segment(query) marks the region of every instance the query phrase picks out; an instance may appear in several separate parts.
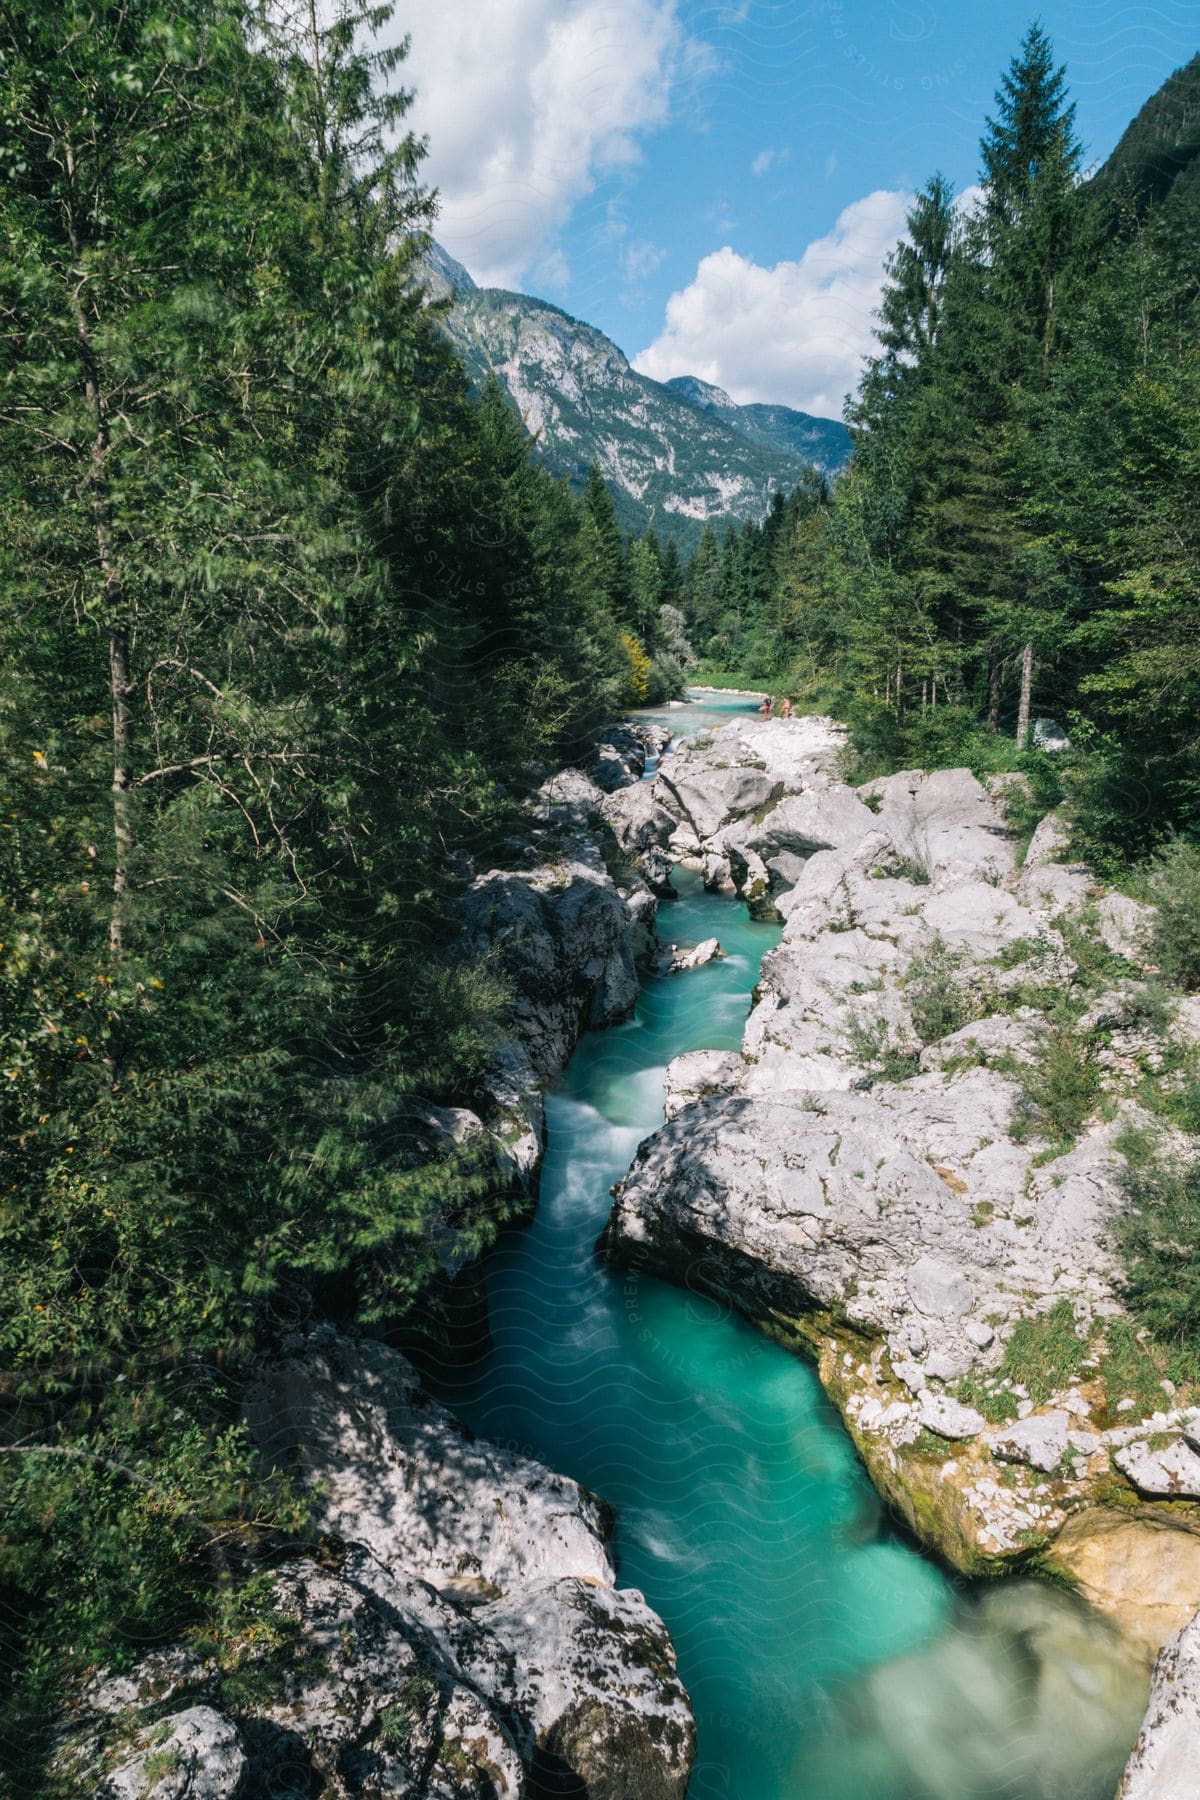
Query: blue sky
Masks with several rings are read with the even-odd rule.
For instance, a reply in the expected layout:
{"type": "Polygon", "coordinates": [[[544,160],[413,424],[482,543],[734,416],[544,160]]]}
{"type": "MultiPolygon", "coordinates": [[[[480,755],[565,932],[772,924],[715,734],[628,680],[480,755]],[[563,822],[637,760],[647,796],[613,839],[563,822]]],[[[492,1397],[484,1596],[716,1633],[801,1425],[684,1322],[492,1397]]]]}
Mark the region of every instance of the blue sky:
{"type": "MultiPolygon", "coordinates": [[[[400,0],[396,21],[414,40],[406,77],[418,90],[414,122],[431,136],[429,170],[444,198],[438,237],[480,279],[542,295],[608,332],[650,374],[698,373],[729,388],[738,399],[776,399],[835,415],[869,339],[882,256],[899,231],[911,192],[937,167],[964,191],[976,178],[978,141],[999,78],[1034,12],[1007,0],[657,0],[400,0]]],[[[1200,6],[1193,0],[1129,5],[1110,0],[1047,0],[1038,11],[1067,69],[1089,160],[1102,160],[1145,98],[1200,46],[1200,6]]]]}

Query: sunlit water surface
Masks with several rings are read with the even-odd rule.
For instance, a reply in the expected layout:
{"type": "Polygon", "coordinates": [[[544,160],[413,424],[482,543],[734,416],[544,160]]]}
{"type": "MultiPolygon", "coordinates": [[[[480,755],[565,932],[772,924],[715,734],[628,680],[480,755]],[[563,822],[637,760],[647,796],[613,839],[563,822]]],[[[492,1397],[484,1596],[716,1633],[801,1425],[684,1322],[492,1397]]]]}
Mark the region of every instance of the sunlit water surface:
{"type": "MultiPolygon", "coordinates": [[[[673,942],[719,936],[726,958],[689,974],[649,979],[629,1022],[585,1037],[547,1101],[548,1143],[535,1222],[506,1236],[488,1262],[491,1349],[441,1389],[477,1432],[517,1445],[584,1483],[614,1504],[621,1585],[639,1587],[670,1628],[700,1729],[693,1800],[1110,1800],[1145,1702],[1145,1676],[1099,1619],[1064,1595],[1026,1581],[975,1592],[956,1583],[891,1529],[840,1422],[809,1367],[703,1296],[600,1265],[592,1251],[610,1208],[610,1189],[661,1117],[665,1064],[684,1050],[738,1047],[760,961],[779,933],[677,871],[678,900],[663,905],[659,929],[673,942]]],[[[705,695],[697,707],[654,714],[688,736],[754,707],[751,701],[705,695]]]]}

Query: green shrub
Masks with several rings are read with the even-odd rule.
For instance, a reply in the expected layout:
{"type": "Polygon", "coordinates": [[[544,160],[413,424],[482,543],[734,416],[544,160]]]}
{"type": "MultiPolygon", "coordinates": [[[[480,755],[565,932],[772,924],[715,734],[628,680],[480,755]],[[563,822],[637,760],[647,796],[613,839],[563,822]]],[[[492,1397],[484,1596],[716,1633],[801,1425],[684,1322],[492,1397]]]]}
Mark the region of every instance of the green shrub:
{"type": "Polygon", "coordinates": [[[969,1375],[959,1381],[954,1391],[957,1398],[979,1411],[991,1424],[1010,1423],[1019,1416],[1019,1400],[1011,1390],[1000,1387],[996,1376],[990,1378],[978,1375],[969,1375]]]}
{"type": "Polygon", "coordinates": [[[1150,895],[1158,908],[1152,947],[1154,958],[1167,978],[1190,991],[1200,990],[1200,845],[1177,839],[1160,850],[1152,862],[1148,880],[1150,895]]]}
{"type": "Polygon", "coordinates": [[[910,964],[905,981],[905,995],[917,1034],[924,1045],[939,1042],[979,1016],[977,1004],[955,979],[962,960],[962,954],[951,950],[938,933],[927,948],[917,953],[910,964]]]}
{"type": "Polygon", "coordinates": [[[1099,1074],[1092,1045],[1067,1016],[1047,1020],[1034,1043],[1032,1061],[1016,1065],[1013,1072],[1020,1092],[1010,1129],[1018,1142],[1041,1136],[1055,1146],[1070,1147],[1095,1105],[1099,1092],[1099,1074]]]}
{"type": "Polygon", "coordinates": [[[1166,1351],[1172,1376],[1177,1380],[1200,1381],[1200,1161],[1181,1162],[1168,1157],[1147,1134],[1129,1134],[1120,1143],[1127,1162],[1121,1182],[1126,1205],[1114,1223],[1113,1234],[1124,1265],[1125,1302],[1134,1317],[1166,1351]]]}
{"type": "Polygon", "coordinates": [[[918,1050],[894,1039],[886,1020],[879,1019],[870,1023],[854,1017],[845,1028],[846,1041],[852,1054],[874,1080],[900,1082],[916,1074],[920,1067],[918,1050]]]}

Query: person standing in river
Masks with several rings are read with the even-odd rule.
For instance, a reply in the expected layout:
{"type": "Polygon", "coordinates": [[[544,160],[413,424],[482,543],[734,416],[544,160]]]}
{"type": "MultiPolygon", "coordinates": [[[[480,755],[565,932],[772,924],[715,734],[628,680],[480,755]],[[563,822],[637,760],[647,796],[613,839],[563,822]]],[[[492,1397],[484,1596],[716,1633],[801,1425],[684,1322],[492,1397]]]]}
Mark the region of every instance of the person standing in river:
{"type": "Polygon", "coordinates": [[[784,719],[790,719],[792,715],[792,708],[790,699],[786,695],[780,703],[779,712],[779,716],[784,719]]]}
{"type": "Polygon", "coordinates": [[[769,719],[772,715],[773,702],[771,696],[767,694],[764,698],[760,706],[759,710],[765,718],[769,719]]]}

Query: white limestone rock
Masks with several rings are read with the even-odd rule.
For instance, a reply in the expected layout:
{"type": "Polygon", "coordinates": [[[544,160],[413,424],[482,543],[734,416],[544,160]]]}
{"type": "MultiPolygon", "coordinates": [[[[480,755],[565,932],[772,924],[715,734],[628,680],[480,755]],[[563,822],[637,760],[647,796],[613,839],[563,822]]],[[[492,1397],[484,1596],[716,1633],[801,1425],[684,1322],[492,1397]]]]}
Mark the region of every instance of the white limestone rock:
{"type": "Polygon", "coordinates": [[[137,1733],[135,1754],[110,1771],[94,1789],[94,1800],[182,1800],[232,1800],[246,1774],[247,1760],[238,1729],[232,1720],[204,1705],[194,1705],[169,1716],[156,1726],[147,1726],[137,1733]]]}
{"type": "Polygon", "coordinates": [[[1113,1460],[1141,1493],[1156,1497],[1200,1498],[1200,1455],[1180,1435],[1163,1448],[1152,1448],[1149,1442],[1139,1440],[1115,1451],[1113,1460]]]}
{"type": "Polygon", "coordinates": [[[636,859],[655,893],[668,893],[671,856],[668,848],[676,828],[674,817],[658,802],[652,783],[639,782],[605,795],[602,804],[602,813],[620,849],[625,855],[636,859]]]}
{"type": "Polygon", "coordinates": [[[1195,1800],[1200,1764],[1200,1613],[1168,1640],[1156,1660],[1145,1718],[1121,1782],[1116,1800],[1195,1800]]]}
{"type": "Polygon", "coordinates": [[[680,973],[700,968],[715,960],[723,959],[725,954],[717,938],[711,937],[702,941],[690,949],[675,951],[670,955],[667,967],[668,973],[680,973]]]}
{"type": "Polygon", "coordinates": [[[481,1608],[472,1622],[505,1647],[503,1664],[487,1653],[465,1648],[463,1662],[485,1695],[499,1703],[510,1702],[521,1722],[526,1763],[532,1763],[534,1750],[572,1772],[588,1796],[600,1800],[683,1800],[694,1756],[695,1731],[687,1696],[677,1676],[674,1651],[665,1628],[635,1589],[616,1592],[579,1579],[532,1587],[518,1597],[481,1608]]]}
{"type": "Polygon", "coordinates": [[[1001,1057],[1029,1061],[1036,1039],[1036,1028],[1033,1015],[1019,1016],[998,1014],[980,1019],[964,1026],[924,1049],[921,1054],[921,1067],[927,1070],[941,1069],[945,1064],[967,1057],[973,1057],[985,1062],[1001,1057]]]}
{"type": "Polygon", "coordinates": [[[974,1303],[970,1285],[959,1270],[951,1267],[933,1257],[924,1256],[911,1266],[905,1278],[909,1293],[919,1312],[941,1318],[958,1318],[969,1311],[974,1303]]]}
{"type": "MultiPolygon", "coordinates": [[[[470,959],[498,949],[514,990],[513,1013],[516,1037],[540,1074],[554,1073],[564,1065],[582,1029],[614,1022],[628,1013],[637,995],[632,916],[603,865],[598,835],[571,838],[561,859],[526,870],[492,870],[476,878],[456,903],[462,953],[470,959]]],[[[579,775],[568,787],[571,794],[581,785],[595,797],[595,813],[599,815],[599,793],[579,775]]],[[[571,808],[586,806],[583,799],[569,802],[571,808]]]]}
{"type": "Polygon", "coordinates": [[[1020,1463],[1047,1473],[1058,1467],[1068,1450],[1071,1419],[1068,1412],[1056,1409],[1024,1418],[1002,1427],[993,1434],[990,1441],[993,1454],[1002,1461],[1020,1463]]]}
{"type": "Polygon", "coordinates": [[[666,1072],[664,1110],[666,1118],[670,1119],[696,1100],[730,1092],[736,1088],[746,1066],[740,1054],[735,1052],[701,1050],[685,1053],[669,1062],[666,1072]]]}
{"type": "Polygon", "coordinates": [[[923,1427],[950,1440],[966,1440],[976,1436],[983,1431],[986,1421],[978,1411],[944,1394],[936,1395],[926,1390],[920,1397],[920,1420],[923,1427]]]}
{"type": "Polygon", "coordinates": [[[759,763],[720,763],[694,747],[686,746],[673,753],[655,777],[656,796],[678,818],[690,827],[702,843],[713,838],[721,828],[746,814],[753,813],[779,799],[783,790],[781,781],[767,773],[759,763]]]}
{"type": "Polygon", "coordinates": [[[268,1366],[248,1394],[244,1412],[255,1442],[271,1464],[297,1468],[311,1487],[321,1528],[368,1549],[385,1568],[417,1575],[441,1590],[465,1575],[490,1583],[497,1591],[572,1574],[612,1585],[615,1571],[603,1540],[605,1519],[600,1504],[574,1482],[471,1434],[423,1391],[407,1359],[382,1344],[350,1339],[327,1328],[316,1328],[287,1360],[268,1366]]]}

